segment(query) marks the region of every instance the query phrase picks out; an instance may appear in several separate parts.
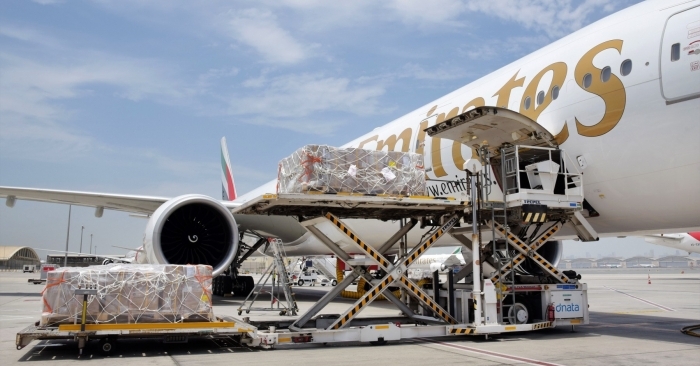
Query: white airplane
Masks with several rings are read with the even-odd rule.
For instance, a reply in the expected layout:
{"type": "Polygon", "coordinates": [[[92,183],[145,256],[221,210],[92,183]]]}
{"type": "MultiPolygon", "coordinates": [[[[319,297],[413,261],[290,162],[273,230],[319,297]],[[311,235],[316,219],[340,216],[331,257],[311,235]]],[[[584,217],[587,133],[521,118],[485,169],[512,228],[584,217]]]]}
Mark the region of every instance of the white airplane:
{"type": "Polygon", "coordinates": [[[677,249],[691,253],[700,253],[700,232],[691,232],[687,233],[654,235],[648,235],[644,237],[644,240],[652,244],[660,245],[677,249]]]}
{"type": "Polygon", "coordinates": [[[467,258],[464,258],[462,251],[462,247],[460,246],[451,253],[447,254],[425,254],[415,261],[411,266],[409,270],[409,277],[421,279],[419,278],[431,277],[434,271],[444,272],[466,264],[467,258]]]}
{"type": "MultiPolygon", "coordinates": [[[[508,108],[516,119],[531,121],[548,133],[578,164],[585,175],[584,191],[590,223],[600,237],[631,236],[700,231],[700,145],[697,141],[700,127],[700,1],[652,0],[637,4],[598,21],[500,69],[347,143],[343,147],[413,152],[425,155],[429,194],[436,196],[466,197],[463,184],[455,181],[464,175],[462,164],[473,155],[470,147],[448,140],[428,137],[424,129],[470,110],[485,107],[508,108]]],[[[74,204],[96,207],[96,215],[101,216],[104,209],[118,210],[150,216],[139,261],[150,263],[201,263],[213,265],[215,276],[230,268],[232,262],[246,259],[239,254],[239,231],[281,238],[289,256],[329,254],[325,245],[312,235],[294,217],[233,215],[230,211],[245,202],[276,190],[274,180],[244,195],[237,196],[231,172],[224,173],[226,201],[200,195],[186,195],[174,198],[10,187],[0,187],[0,195],[11,208],[18,199],[74,204]],[[202,220],[186,220],[193,215],[202,220]]],[[[399,223],[366,220],[346,220],[346,224],[369,243],[384,243],[399,223]]],[[[407,236],[415,244],[424,232],[415,227],[407,236]]],[[[572,230],[561,230],[553,241],[575,237],[572,230]]],[[[446,235],[436,245],[460,245],[446,235]]],[[[344,238],[338,238],[340,247],[353,245],[344,238]]],[[[222,167],[230,166],[226,154],[222,154],[222,167]]],[[[257,250],[264,242],[244,244],[257,250]]]]}

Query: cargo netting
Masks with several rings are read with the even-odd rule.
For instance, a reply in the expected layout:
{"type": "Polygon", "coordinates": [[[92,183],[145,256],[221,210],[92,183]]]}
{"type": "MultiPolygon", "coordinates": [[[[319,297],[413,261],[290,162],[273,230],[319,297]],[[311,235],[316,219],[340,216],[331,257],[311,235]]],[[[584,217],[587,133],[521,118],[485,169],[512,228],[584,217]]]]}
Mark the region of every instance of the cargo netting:
{"type": "Polygon", "coordinates": [[[352,148],[339,148],[323,145],[306,145],[296,151],[290,156],[279,162],[277,193],[304,193],[311,192],[336,193],[351,193],[377,195],[393,195],[404,196],[425,195],[426,185],[423,155],[408,152],[380,151],[352,148]]]}
{"type": "Polygon", "coordinates": [[[42,293],[43,309],[40,326],[81,322],[83,295],[75,295],[75,289],[97,289],[96,295],[88,295],[86,323],[133,323],[203,321],[214,321],[211,297],[212,267],[204,265],[153,265],[131,264],[113,264],[102,266],[60,268],[48,273],[46,286],[42,293]]]}

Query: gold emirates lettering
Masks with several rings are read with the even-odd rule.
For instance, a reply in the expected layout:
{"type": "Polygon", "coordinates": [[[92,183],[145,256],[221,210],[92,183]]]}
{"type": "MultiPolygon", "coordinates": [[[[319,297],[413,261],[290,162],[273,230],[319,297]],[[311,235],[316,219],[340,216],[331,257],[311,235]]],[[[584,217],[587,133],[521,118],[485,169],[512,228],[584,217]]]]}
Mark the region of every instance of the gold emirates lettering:
{"type": "MultiPolygon", "coordinates": [[[[593,58],[604,50],[614,49],[621,53],[623,40],[610,40],[597,45],[585,53],[577,63],[574,73],[575,82],[584,90],[600,97],[605,104],[605,113],[599,121],[589,126],[583,124],[575,117],[575,121],[578,134],[588,137],[600,136],[612,130],[622,118],[626,103],[626,92],[622,82],[614,73],[606,83],[598,77],[593,77],[591,85],[585,89],[583,85],[584,75],[589,74],[599,76],[602,71],[593,65],[593,58]]],[[[529,82],[520,101],[519,112],[535,121],[553,101],[552,87],[556,85],[563,89],[566,79],[568,68],[565,62],[554,62],[538,72],[529,82]],[[538,85],[542,78],[551,72],[552,79],[541,104],[535,104],[538,85]],[[532,102],[532,107],[525,109],[524,102],[528,96],[532,102]]],[[[393,134],[381,140],[378,135],[371,136],[359,143],[358,148],[363,148],[372,142],[376,142],[376,151],[386,148],[390,151],[395,151],[399,140],[401,140],[401,152],[409,152],[413,132],[412,128],[406,128],[398,136],[393,134]]],[[[512,90],[525,84],[525,77],[518,78],[519,70],[492,96],[497,98],[496,105],[504,108],[508,107],[512,90]]],[[[431,161],[433,175],[437,178],[447,176],[441,152],[442,139],[431,137],[431,161]]],[[[426,118],[419,123],[415,153],[425,154],[426,129],[429,124],[429,120],[438,107],[434,104],[426,114],[426,118]]],[[[466,160],[462,152],[462,144],[450,140],[452,162],[460,169],[466,160]]],[[[461,110],[461,114],[472,108],[486,106],[485,98],[477,97],[465,104],[461,110]]],[[[454,107],[447,113],[438,114],[434,124],[437,124],[460,114],[460,107],[454,107]]],[[[557,143],[562,144],[569,138],[569,132],[566,122],[562,129],[555,137],[557,143]]],[[[473,147],[471,156],[475,155],[473,147]]]]}

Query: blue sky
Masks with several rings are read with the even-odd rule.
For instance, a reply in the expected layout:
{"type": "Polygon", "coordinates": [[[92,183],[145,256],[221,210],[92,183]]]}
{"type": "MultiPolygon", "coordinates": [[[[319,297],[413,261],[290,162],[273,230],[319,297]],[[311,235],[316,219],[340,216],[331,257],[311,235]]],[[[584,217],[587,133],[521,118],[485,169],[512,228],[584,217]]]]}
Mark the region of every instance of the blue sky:
{"type": "MultiPolygon", "coordinates": [[[[482,1],[455,0],[423,1],[412,0],[335,2],[311,0],[239,1],[152,1],[124,0],[68,1],[6,1],[0,4],[0,185],[170,196],[196,192],[219,198],[221,190],[218,140],[226,135],[238,191],[244,193],[273,178],[280,159],[306,143],[339,145],[386,123],[613,12],[634,4],[637,0],[533,1],[500,0],[482,1]]],[[[0,207],[0,244],[62,249],[65,244],[67,206],[21,202],[13,209],[0,207]]],[[[77,251],[81,226],[85,226],[85,241],[90,233],[102,252],[120,253],[110,245],[139,246],[146,221],[109,211],[102,219],[95,219],[91,208],[74,208],[70,247],[77,251]]]]}

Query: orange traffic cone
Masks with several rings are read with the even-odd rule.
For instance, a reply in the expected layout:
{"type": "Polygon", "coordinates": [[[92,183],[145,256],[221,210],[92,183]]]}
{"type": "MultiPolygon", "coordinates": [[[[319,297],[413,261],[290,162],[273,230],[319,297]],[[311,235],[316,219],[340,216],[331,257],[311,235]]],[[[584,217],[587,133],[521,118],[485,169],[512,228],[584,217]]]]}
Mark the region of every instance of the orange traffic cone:
{"type": "Polygon", "coordinates": [[[651,285],[651,282],[650,275],[648,275],[648,284],[651,285]]]}

